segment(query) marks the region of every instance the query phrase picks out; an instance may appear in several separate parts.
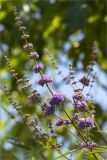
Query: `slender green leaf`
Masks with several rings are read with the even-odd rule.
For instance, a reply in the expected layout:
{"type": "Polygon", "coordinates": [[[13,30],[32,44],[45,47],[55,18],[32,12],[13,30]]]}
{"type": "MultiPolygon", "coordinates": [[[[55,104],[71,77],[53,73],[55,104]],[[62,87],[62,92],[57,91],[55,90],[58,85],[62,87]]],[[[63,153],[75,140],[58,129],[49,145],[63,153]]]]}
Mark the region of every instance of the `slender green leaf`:
{"type": "Polygon", "coordinates": [[[101,155],[97,153],[95,154],[98,159],[99,160],[103,160],[105,159],[101,156],[99,156],[101,155]]]}
{"type": "Polygon", "coordinates": [[[84,152],[84,150],[82,150],[76,155],[76,159],[74,160],[81,160],[84,152]]]}
{"type": "Polygon", "coordinates": [[[36,160],[36,159],[33,155],[32,160],[36,160]]]}
{"type": "Polygon", "coordinates": [[[66,156],[75,152],[80,151],[77,149],[75,149],[71,151],[68,151],[62,155],[57,157],[56,156],[56,160],[62,158],[64,156],[66,156]]]}
{"type": "Polygon", "coordinates": [[[107,134],[107,131],[96,130],[98,131],[96,132],[99,132],[103,134],[107,134]]]}
{"type": "Polygon", "coordinates": [[[88,154],[93,153],[97,153],[106,152],[107,154],[107,147],[105,146],[101,146],[99,147],[95,147],[92,152],[85,153],[88,154]]]}

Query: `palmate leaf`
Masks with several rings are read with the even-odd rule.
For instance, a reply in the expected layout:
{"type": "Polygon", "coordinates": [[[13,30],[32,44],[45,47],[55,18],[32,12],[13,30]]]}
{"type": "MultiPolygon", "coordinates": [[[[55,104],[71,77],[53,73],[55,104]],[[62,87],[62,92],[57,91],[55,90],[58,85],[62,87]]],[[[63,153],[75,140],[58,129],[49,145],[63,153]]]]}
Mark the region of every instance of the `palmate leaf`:
{"type": "Polygon", "coordinates": [[[63,157],[76,152],[80,150],[76,149],[73,149],[75,150],[65,152],[65,153],[55,158],[55,160],[62,158],[63,158],[63,157]]]}

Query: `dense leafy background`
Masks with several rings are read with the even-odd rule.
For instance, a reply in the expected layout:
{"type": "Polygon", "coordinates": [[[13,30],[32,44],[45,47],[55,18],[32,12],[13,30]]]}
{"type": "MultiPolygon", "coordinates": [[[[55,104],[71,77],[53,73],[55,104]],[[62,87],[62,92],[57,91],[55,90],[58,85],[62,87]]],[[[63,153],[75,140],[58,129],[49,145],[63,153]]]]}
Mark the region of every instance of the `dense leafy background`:
{"type": "MultiPolygon", "coordinates": [[[[9,85],[12,94],[16,97],[18,102],[26,108],[25,112],[35,115],[35,113],[38,113],[39,118],[42,122],[44,127],[47,127],[47,123],[48,117],[44,123],[44,118],[42,112],[37,107],[29,108],[29,104],[26,103],[26,95],[18,92],[16,83],[10,74],[8,74],[9,72],[5,62],[4,55],[8,55],[11,60],[12,65],[17,71],[21,75],[24,70],[28,71],[31,70],[32,63],[28,63],[26,54],[21,47],[23,43],[20,39],[20,33],[18,32],[14,22],[15,22],[12,12],[14,6],[16,6],[24,23],[27,28],[27,30],[30,35],[30,39],[36,49],[40,55],[41,61],[45,64],[51,64],[49,58],[45,53],[45,49],[49,50],[50,54],[54,55],[57,60],[58,58],[59,66],[62,65],[66,67],[65,64],[71,59],[74,65],[75,69],[77,73],[85,70],[88,63],[89,63],[92,43],[95,39],[98,47],[98,54],[97,59],[98,67],[100,71],[99,74],[103,75],[103,77],[97,76],[96,85],[96,93],[97,91],[97,86],[102,88],[101,93],[97,93],[102,95],[107,94],[107,44],[106,46],[107,40],[106,38],[107,34],[106,29],[107,19],[106,4],[107,6],[106,0],[0,0],[0,7],[1,8],[0,15],[0,42],[1,40],[0,49],[0,83],[1,87],[3,83],[9,85]],[[81,67],[77,64],[81,62],[81,67]],[[64,61],[62,57],[66,57],[64,61]],[[103,80],[104,76],[106,80],[103,80]]],[[[34,141],[30,132],[25,125],[20,123],[16,124],[2,108],[2,104],[6,109],[11,111],[12,106],[9,106],[7,99],[3,92],[1,92],[0,120],[0,130],[1,159],[6,160],[11,160],[15,159],[20,160],[33,159],[31,160],[54,159],[56,154],[53,150],[49,150],[36,140],[34,141]],[[9,137],[17,138],[20,143],[24,143],[25,146],[17,144],[10,145],[9,137]]],[[[102,129],[107,129],[107,108],[103,108],[103,104],[101,98],[96,104],[96,118],[102,129]]],[[[69,139],[71,139],[69,147],[70,150],[75,148],[76,144],[73,139],[69,134],[67,134],[65,129],[63,127],[57,131],[60,135],[62,132],[66,139],[63,139],[63,145],[68,146],[69,139]]],[[[94,136],[93,138],[99,143],[103,145],[103,143],[99,133],[93,131],[94,136]]],[[[53,87],[59,88],[59,84],[58,83],[53,87]]],[[[16,113],[14,114],[18,117],[16,113]]],[[[29,73],[30,75],[33,73],[29,73]]]]}

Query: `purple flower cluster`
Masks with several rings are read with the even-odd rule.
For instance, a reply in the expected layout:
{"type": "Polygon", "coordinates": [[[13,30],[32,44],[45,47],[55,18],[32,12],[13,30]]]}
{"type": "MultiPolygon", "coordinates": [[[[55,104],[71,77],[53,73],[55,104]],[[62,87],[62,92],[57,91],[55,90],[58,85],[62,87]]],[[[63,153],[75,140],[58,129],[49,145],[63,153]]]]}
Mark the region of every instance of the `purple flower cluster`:
{"type": "Polygon", "coordinates": [[[76,101],[75,104],[75,108],[80,111],[82,111],[86,110],[86,105],[84,101],[76,101]]]}
{"type": "Polygon", "coordinates": [[[83,118],[79,119],[78,124],[79,128],[84,129],[90,127],[88,128],[93,128],[94,126],[94,120],[90,117],[89,117],[85,119],[83,118]]]}
{"type": "Polygon", "coordinates": [[[94,127],[94,120],[90,117],[86,119],[86,126],[92,128],[94,127]]]}
{"type": "Polygon", "coordinates": [[[56,122],[56,126],[59,126],[63,124],[63,119],[60,119],[56,122]]]}
{"type": "Polygon", "coordinates": [[[61,105],[64,101],[64,99],[65,99],[63,94],[59,93],[55,93],[52,98],[51,98],[49,102],[51,106],[57,106],[61,105]]]}
{"type": "Polygon", "coordinates": [[[44,84],[51,83],[52,83],[52,78],[49,76],[43,76],[39,81],[39,85],[44,86],[44,84]]]}
{"type": "Polygon", "coordinates": [[[63,124],[68,125],[72,123],[68,120],[66,119],[60,119],[56,122],[56,126],[59,126],[63,124]]]}
{"type": "Polygon", "coordinates": [[[85,86],[89,86],[90,79],[85,76],[83,77],[78,81],[80,82],[85,86]]]}
{"type": "Polygon", "coordinates": [[[41,104],[42,111],[44,112],[46,116],[51,115],[49,114],[53,114],[54,110],[55,110],[54,107],[52,107],[49,103],[45,102],[46,103],[41,104]]]}
{"type": "Polygon", "coordinates": [[[55,108],[51,106],[50,106],[48,103],[45,111],[45,114],[46,116],[50,115],[54,113],[55,108]]]}
{"type": "MultiPolygon", "coordinates": [[[[64,100],[64,96],[60,93],[56,93],[55,95],[54,93],[51,99],[50,97],[50,101],[41,105],[42,107],[43,112],[44,110],[45,115],[48,115],[53,114],[54,110],[55,112],[55,107],[56,105],[60,105],[64,100]]],[[[69,124],[69,121],[66,120],[65,122],[63,119],[63,123],[65,124],[69,124]]]]}
{"type": "Polygon", "coordinates": [[[32,70],[36,72],[40,71],[44,69],[44,65],[42,63],[38,63],[40,64],[35,65],[32,70]]]}
{"type": "MultiPolygon", "coordinates": [[[[90,149],[94,149],[92,148],[97,146],[97,144],[93,141],[88,141],[90,142],[86,142],[88,143],[88,148],[90,149]]],[[[86,146],[86,144],[82,143],[81,144],[81,148],[85,148],[86,146]]]]}
{"type": "Polygon", "coordinates": [[[84,97],[80,94],[75,94],[73,97],[74,100],[77,101],[83,101],[84,99],[84,97]]]}

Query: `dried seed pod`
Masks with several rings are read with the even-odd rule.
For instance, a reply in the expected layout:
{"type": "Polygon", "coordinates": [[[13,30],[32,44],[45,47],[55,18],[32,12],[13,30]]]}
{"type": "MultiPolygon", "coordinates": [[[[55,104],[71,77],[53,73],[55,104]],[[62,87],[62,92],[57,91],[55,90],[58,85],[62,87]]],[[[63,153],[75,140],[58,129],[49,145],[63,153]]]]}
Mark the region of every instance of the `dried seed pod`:
{"type": "Polygon", "coordinates": [[[20,20],[20,17],[16,16],[18,17],[15,17],[16,22],[17,21],[20,20]]]}
{"type": "Polygon", "coordinates": [[[31,43],[29,43],[25,45],[22,47],[25,49],[32,49],[33,48],[33,44],[31,43]]]}
{"type": "Polygon", "coordinates": [[[20,26],[24,23],[21,21],[17,21],[16,24],[18,26],[20,26]]]}
{"type": "Polygon", "coordinates": [[[17,82],[18,84],[23,82],[23,79],[17,79],[17,82]]]}
{"type": "Polygon", "coordinates": [[[26,34],[25,34],[21,36],[21,39],[28,39],[30,36],[26,34]]]}
{"type": "Polygon", "coordinates": [[[20,25],[19,31],[24,31],[26,28],[27,27],[21,26],[20,25]]]}

